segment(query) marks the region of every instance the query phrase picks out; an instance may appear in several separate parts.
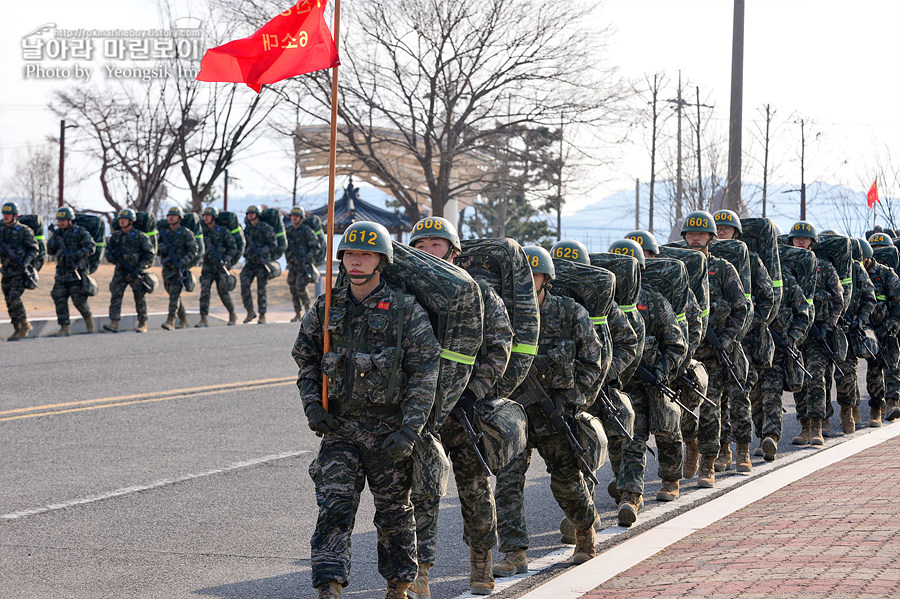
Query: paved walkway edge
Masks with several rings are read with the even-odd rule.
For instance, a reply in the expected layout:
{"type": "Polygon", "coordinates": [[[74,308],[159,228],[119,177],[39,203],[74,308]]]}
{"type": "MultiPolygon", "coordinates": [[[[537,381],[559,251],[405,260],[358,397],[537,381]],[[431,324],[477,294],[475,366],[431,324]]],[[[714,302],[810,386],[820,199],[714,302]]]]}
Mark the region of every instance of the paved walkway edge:
{"type": "Polygon", "coordinates": [[[521,599],[574,599],[580,597],[610,579],[685,537],[814,472],[900,435],[900,425],[894,424],[877,429],[869,429],[869,433],[830,447],[742,485],[739,493],[731,492],[699,506],[599,554],[591,561],[571,569],[529,593],[522,595],[521,599]]]}

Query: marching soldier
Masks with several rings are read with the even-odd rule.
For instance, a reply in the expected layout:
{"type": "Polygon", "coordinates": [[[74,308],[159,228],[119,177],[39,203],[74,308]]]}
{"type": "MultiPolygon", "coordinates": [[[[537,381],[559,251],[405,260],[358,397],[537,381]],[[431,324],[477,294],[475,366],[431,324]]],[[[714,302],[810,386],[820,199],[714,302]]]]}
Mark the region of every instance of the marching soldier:
{"type": "Polygon", "coordinates": [[[321,599],[337,599],[349,580],[351,535],[363,485],[368,484],[374,499],[378,547],[378,571],[387,581],[386,599],[406,599],[406,591],[417,574],[415,521],[410,495],[412,475],[411,453],[432,407],[436,391],[440,349],[427,314],[412,295],[406,294],[381,279],[382,266],[393,261],[393,249],[388,231],[380,224],[359,221],[346,229],[336,252],[350,285],[335,289],[329,313],[331,352],[323,351],[325,297],[321,295],[303,318],[292,354],[300,370],[297,383],[310,428],[323,436],[318,454],[309,467],[315,485],[319,516],[311,542],[312,583],[321,599]],[[322,404],[322,374],[328,377],[328,407],[322,404]]]}
{"type": "Polygon", "coordinates": [[[234,279],[230,269],[239,258],[237,244],[231,231],[217,223],[218,211],[215,207],[206,207],[202,214],[202,232],[205,244],[200,280],[200,320],[195,327],[207,327],[212,285],[215,281],[218,296],[229,313],[228,327],[236,324],[237,317],[230,294],[233,287],[234,279]]]}
{"type": "Polygon", "coordinates": [[[3,227],[0,227],[0,256],[2,256],[2,288],[9,315],[15,331],[7,340],[12,341],[25,338],[33,328],[27,319],[27,314],[21,298],[26,288],[27,269],[38,255],[40,248],[31,228],[18,222],[19,209],[15,202],[5,202],[2,207],[3,227]]]}
{"type": "Polygon", "coordinates": [[[246,324],[251,322],[258,317],[254,310],[251,285],[256,278],[259,315],[258,324],[266,324],[267,296],[267,285],[269,274],[267,262],[276,246],[276,240],[274,231],[271,226],[260,219],[259,209],[255,206],[249,206],[246,211],[247,223],[244,230],[247,243],[244,252],[245,261],[240,276],[242,302],[247,314],[242,323],[246,324]]]}
{"type": "Polygon", "coordinates": [[[144,233],[134,228],[136,217],[134,210],[125,208],[118,213],[119,230],[113,232],[108,242],[106,253],[107,260],[116,265],[110,285],[111,297],[109,311],[110,322],[102,326],[104,330],[115,333],[119,332],[119,326],[123,296],[126,288],[131,285],[137,316],[136,332],[142,333],[148,331],[146,326],[148,316],[145,290],[142,277],[144,271],[152,266],[156,255],[150,238],[144,233]]]}
{"type": "Polygon", "coordinates": [[[180,329],[185,328],[188,324],[187,314],[181,299],[181,293],[190,283],[190,265],[197,256],[198,246],[193,232],[180,224],[184,214],[180,207],[174,206],[168,210],[167,215],[168,229],[163,228],[159,231],[160,241],[158,252],[162,266],[163,284],[169,296],[167,320],[160,326],[165,330],[180,329]],[[176,312],[179,320],[175,325],[176,312]]]}
{"type": "Polygon", "coordinates": [[[58,209],[56,214],[57,228],[51,227],[52,234],[48,242],[48,253],[56,255],[57,263],[54,284],[50,294],[55,304],[59,329],[53,336],[70,336],[70,324],[68,303],[69,297],[84,319],[88,335],[94,332],[94,324],[87,296],[84,291],[82,279],[83,274],[79,272],[83,260],[91,256],[96,249],[95,243],[88,231],[74,225],[75,214],[71,208],[65,206],[58,209]]]}
{"type": "MultiPolygon", "coordinates": [[[[874,286],[877,303],[870,320],[879,343],[880,355],[868,361],[866,381],[870,410],[869,427],[878,427],[882,426],[882,416],[892,420],[900,416],[898,401],[900,397],[900,382],[896,375],[900,361],[900,348],[897,336],[900,331],[900,280],[891,268],[876,261],[873,253],[872,257],[864,258],[864,265],[874,286]]],[[[892,244],[891,238],[886,233],[874,233],[868,240],[872,249],[892,244]]]]}
{"type": "Polygon", "coordinates": [[[308,289],[309,284],[317,282],[320,276],[313,259],[318,243],[315,233],[311,228],[302,223],[306,216],[305,209],[299,206],[294,206],[290,213],[291,226],[286,229],[287,245],[286,258],[288,269],[287,281],[291,294],[295,315],[290,322],[299,322],[305,312],[309,309],[310,301],[308,289]]]}

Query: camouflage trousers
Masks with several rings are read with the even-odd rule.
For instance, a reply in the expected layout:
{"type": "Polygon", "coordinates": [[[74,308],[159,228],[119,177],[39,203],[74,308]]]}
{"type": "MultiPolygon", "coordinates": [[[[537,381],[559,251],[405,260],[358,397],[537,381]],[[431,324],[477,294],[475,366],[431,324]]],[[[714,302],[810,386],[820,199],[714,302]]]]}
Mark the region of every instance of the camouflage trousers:
{"type": "Polygon", "coordinates": [[[413,582],[417,573],[415,524],[413,506],[410,499],[411,479],[411,460],[392,460],[381,447],[388,434],[373,434],[352,421],[341,419],[339,430],[324,434],[317,457],[310,464],[309,473],[314,483],[319,512],[315,530],[310,540],[312,585],[316,587],[330,581],[335,581],[344,585],[348,583],[351,565],[351,536],[362,491],[367,483],[373,496],[375,509],[374,523],[377,531],[378,572],[387,580],[413,582]]]}
{"type": "MultiPolygon", "coordinates": [[[[488,552],[497,544],[497,518],[494,498],[489,477],[485,473],[462,428],[451,415],[440,429],[440,438],[451,461],[462,513],[464,542],[475,551],[488,552]]],[[[412,497],[415,513],[418,562],[432,564],[436,562],[437,525],[440,497],[419,495],[414,493],[412,497]]]]}
{"type": "Polygon", "coordinates": [[[264,264],[246,263],[240,273],[240,279],[241,297],[244,309],[249,313],[254,311],[252,292],[251,285],[256,278],[257,286],[258,313],[263,316],[267,310],[267,294],[266,290],[268,279],[268,272],[264,264]]]}
{"type": "Polygon", "coordinates": [[[181,294],[184,289],[180,274],[177,270],[164,268],[162,272],[164,288],[169,296],[168,307],[168,318],[174,318],[176,315],[180,318],[186,318],[186,312],[181,299],[181,294]]]}
{"type": "Polygon", "coordinates": [[[288,270],[287,283],[290,290],[295,312],[304,312],[309,309],[311,301],[308,290],[309,285],[305,275],[302,271],[292,270],[288,270]]]}
{"type": "Polygon", "coordinates": [[[824,419],[826,415],[825,377],[830,363],[829,358],[821,343],[814,339],[810,339],[800,347],[799,351],[804,357],[806,370],[812,375],[804,378],[803,386],[799,392],[793,394],[797,417],[800,422],[810,419],[824,419]]]}
{"type": "Polygon", "coordinates": [[[765,437],[782,438],[782,427],[784,376],[788,358],[781,348],[776,347],[772,367],[759,371],[757,383],[752,387],[750,395],[752,418],[757,437],[761,439],[765,437]]]}
{"type": "Polygon", "coordinates": [[[231,298],[230,293],[227,289],[226,274],[218,265],[214,266],[204,263],[201,271],[200,282],[200,292],[199,307],[201,315],[208,315],[210,306],[211,290],[213,283],[215,282],[217,293],[223,305],[230,313],[234,311],[234,306],[231,298]]]}
{"type": "Polygon", "coordinates": [[[121,316],[121,310],[124,293],[127,287],[131,286],[135,303],[136,312],[139,320],[147,320],[147,310],[146,293],[140,277],[132,275],[131,273],[123,269],[116,267],[114,274],[109,286],[111,297],[109,311],[109,318],[112,320],[119,320],[121,316]]]}
{"type": "MultiPolygon", "coordinates": [[[[646,465],[647,442],[651,431],[653,402],[667,401],[654,392],[648,393],[646,389],[641,387],[631,387],[628,391],[635,414],[633,441],[623,440],[621,464],[617,477],[617,486],[619,490],[642,494],[644,490],[644,473],[646,465]]],[[[662,480],[672,481],[681,479],[684,456],[684,448],[680,428],[676,420],[671,432],[653,431],[658,452],[658,474],[662,480]]]]}
{"type": "Polygon", "coordinates": [[[586,529],[593,525],[597,518],[592,496],[566,438],[561,434],[537,436],[529,423],[527,448],[497,473],[495,493],[499,550],[504,553],[517,549],[525,549],[530,545],[525,518],[524,497],[526,473],[531,462],[533,449],[536,448],[545,462],[550,478],[551,492],[567,518],[579,529],[586,529]]]}
{"type": "Polygon", "coordinates": [[[751,403],[749,390],[755,386],[758,378],[758,373],[751,363],[748,369],[748,377],[744,382],[743,389],[739,389],[737,385],[729,374],[722,397],[721,408],[721,432],[720,439],[721,443],[751,443],[753,436],[753,429],[751,403]]]}
{"type": "Polygon", "coordinates": [[[686,415],[681,416],[681,430],[684,440],[698,440],[700,454],[706,456],[717,456],[720,448],[721,428],[721,400],[730,376],[728,369],[720,365],[717,356],[703,361],[709,376],[709,383],[706,395],[714,403],[714,407],[705,401],[700,404],[699,411],[699,421],[686,415]]]}
{"type": "Polygon", "coordinates": [[[65,281],[57,279],[51,291],[51,297],[54,301],[57,317],[58,324],[61,326],[70,324],[68,301],[70,297],[75,307],[81,314],[85,318],[91,316],[91,312],[88,300],[88,296],[84,294],[81,280],[65,281]]]}
{"type": "Polygon", "coordinates": [[[854,407],[860,404],[860,394],[858,382],[858,370],[859,360],[850,349],[845,360],[839,362],[840,367],[844,374],[842,376],[829,362],[826,372],[826,418],[830,419],[834,412],[833,402],[831,401],[832,389],[836,388],[836,397],[838,405],[844,407],[854,407]]]}
{"type": "Polygon", "coordinates": [[[5,301],[10,318],[13,323],[21,322],[27,320],[27,315],[24,304],[22,300],[22,296],[25,290],[25,274],[21,271],[12,271],[8,272],[3,272],[0,281],[5,301]]]}
{"type": "Polygon", "coordinates": [[[900,347],[896,336],[877,337],[882,350],[882,355],[887,363],[887,368],[881,360],[873,359],[867,361],[866,386],[869,397],[869,406],[873,408],[884,407],[884,399],[900,399],[900,372],[898,372],[898,358],[900,358],[900,347]]]}

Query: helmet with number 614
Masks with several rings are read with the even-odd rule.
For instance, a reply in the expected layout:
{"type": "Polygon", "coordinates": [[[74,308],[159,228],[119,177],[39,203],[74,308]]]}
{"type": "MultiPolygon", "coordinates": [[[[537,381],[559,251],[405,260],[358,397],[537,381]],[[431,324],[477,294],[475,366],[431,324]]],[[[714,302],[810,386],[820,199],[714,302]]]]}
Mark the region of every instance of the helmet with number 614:
{"type": "Polygon", "coordinates": [[[818,241],[818,235],[815,226],[806,221],[797,221],[792,227],[788,234],[788,238],[792,239],[796,237],[802,237],[809,238],[816,242],[818,241]]]}
{"type": "Polygon", "coordinates": [[[591,264],[587,248],[582,242],[574,240],[562,240],[555,243],[552,247],[550,252],[553,259],[563,259],[587,265],[591,264]]]}
{"type": "Polygon", "coordinates": [[[345,250],[353,250],[374,252],[384,254],[388,263],[393,263],[393,248],[389,232],[383,225],[369,221],[359,221],[346,228],[337,249],[337,258],[341,261],[345,250]]]}

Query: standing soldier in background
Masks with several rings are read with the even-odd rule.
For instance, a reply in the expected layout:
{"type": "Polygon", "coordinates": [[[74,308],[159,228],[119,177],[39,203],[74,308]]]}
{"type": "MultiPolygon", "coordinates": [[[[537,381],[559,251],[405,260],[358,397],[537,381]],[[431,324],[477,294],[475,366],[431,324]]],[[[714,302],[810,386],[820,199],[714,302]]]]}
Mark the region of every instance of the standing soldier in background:
{"type": "MultiPolygon", "coordinates": [[[[900,382],[895,375],[900,361],[900,347],[897,336],[900,331],[900,279],[890,267],[877,262],[873,256],[864,259],[864,264],[875,289],[877,304],[869,319],[879,342],[880,354],[876,358],[868,360],[866,383],[869,396],[870,415],[869,427],[878,427],[882,426],[882,415],[891,420],[900,416],[898,401],[900,397],[900,382]]],[[[869,243],[873,250],[877,247],[891,245],[892,239],[884,233],[875,233],[869,237],[869,243]]]]}
{"type": "MultiPolygon", "coordinates": [[[[467,386],[451,414],[438,431],[440,440],[451,459],[463,518],[464,540],[470,547],[470,591],[474,594],[489,594],[494,587],[492,553],[497,537],[497,519],[490,478],[485,472],[459,420],[459,411],[464,411],[470,421],[474,420],[473,410],[479,402],[496,396],[495,386],[504,374],[510,358],[513,335],[505,305],[497,293],[485,282],[479,281],[484,307],[484,333],[482,347],[479,351],[467,386]]],[[[440,496],[412,496],[415,510],[419,569],[417,578],[407,591],[411,599],[427,599],[430,595],[428,574],[436,559],[437,527],[440,496]]],[[[409,242],[411,246],[452,263],[462,250],[455,226],[442,217],[427,217],[414,225],[409,242]]]]}
{"type": "Polygon", "coordinates": [[[380,224],[358,221],[345,230],[336,254],[350,285],[335,289],[327,323],[331,334],[331,351],[324,353],[324,295],[320,296],[302,320],[292,354],[299,368],[298,387],[309,427],[323,437],[317,456],[308,469],[315,486],[319,515],[310,543],[312,584],[318,589],[318,599],[338,599],[349,579],[351,536],[362,490],[367,483],[374,499],[378,549],[378,571],[387,581],[386,599],[407,599],[406,591],[417,574],[414,510],[410,498],[412,479],[411,455],[435,400],[441,350],[426,312],[414,298],[381,279],[381,269],[393,261],[393,248],[388,231],[380,224]],[[327,376],[328,408],[322,405],[323,373],[327,376]]]}
{"type": "Polygon", "coordinates": [[[33,328],[27,319],[27,314],[21,298],[26,288],[27,269],[40,251],[39,245],[30,227],[22,225],[18,222],[19,208],[15,202],[5,202],[2,207],[3,225],[0,229],[0,265],[2,265],[2,289],[10,318],[14,328],[14,334],[7,339],[11,341],[25,338],[33,328]]]}
{"type": "Polygon", "coordinates": [[[110,322],[102,326],[104,330],[115,333],[119,332],[119,326],[123,296],[126,288],[130,285],[133,293],[137,315],[136,332],[142,333],[147,331],[146,325],[148,316],[145,290],[142,277],[143,271],[151,267],[155,258],[152,242],[146,234],[134,228],[136,213],[131,209],[122,209],[118,215],[119,230],[113,232],[108,242],[106,253],[107,260],[116,265],[110,285],[111,297],[109,311],[110,322]]]}
{"type": "Polygon", "coordinates": [[[205,252],[203,257],[200,281],[201,290],[199,303],[200,311],[200,320],[195,327],[207,327],[212,285],[214,281],[218,295],[229,315],[228,326],[236,325],[237,317],[230,294],[229,283],[230,269],[239,258],[237,247],[233,234],[225,227],[217,224],[218,210],[213,207],[206,207],[202,214],[202,234],[205,241],[205,252]]]}
{"type": "Polygon", "coordinates": [[[95,242],[87,230],[74,226],[75,215],[71,208],[65,206],[58,209],[56,214],[57,228],[51,228],[52,234],[48,242],[48,253],[56,255],[57,261],[55,279],[51,294],[55,304],[59,329],[53,336],[70,336],[70,325],[68,299],[71,297],[73,303],[83,317],[88,334],[93,333],[94,324],[87,296],[84,291],[80,269],[83,260],[91,256],[96,249],[95,242]]]}
{"type": "Polygon", "coordinates": [[[272,251],[276,246],[276,240],[274,231],[270,225],[262,221],[259,216],[259,209],[252,204],[246,211],[247,223],[244,230],[247,243],[244,252],[245,262],[240,274],[241,294],[243,305],[247,313],[243,323],[248,324],[258,317],[254,310],[251,286],[255,277],[257,284],[257,289],[259,316],[258,324],[266,324],[267,298],[266,290],[269,272],[266,264],[270,257],[272,251]]]}
{"type": "Polygon", "coordinates": [[[308,226],[302,223],[306,216],[305,209],[299,206],[294,206],[290,213],[291,226],[286,229],[287,243],[286,257],[288,272],[287,281],[291,294],[295,315],[290,322],[299,322],[305,312],[309,309],[310,301],[308,290],[308,285],[319,280],[318,270],[313,259],[314,253],[318,246],[318,242],[314,231],[308,226]]]}
{"type": "Polygon", "coordinates": [[[198,248],[194,233],[180,224],[184,213],[180,207],[175,206],[169,209],[167,215],[168,229],[163,228],[159,231],[160,241],[158,252],[161,263],[164,286],[169,296],[167,320],[160,326],[165,330],[182,329],[188,325],[187,315],[180,297],[185,285],[186,278],[191,276],[189,269],[191,264],[197,256],[198,248]],[[179,320],[176,327],[175,323],[176,312],[179,320]]]}

